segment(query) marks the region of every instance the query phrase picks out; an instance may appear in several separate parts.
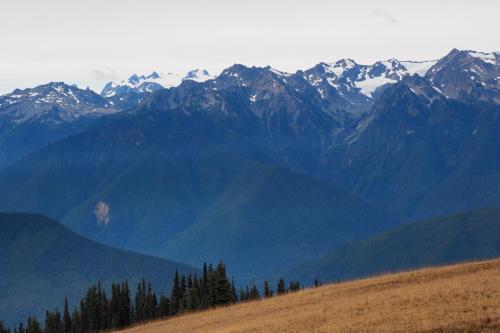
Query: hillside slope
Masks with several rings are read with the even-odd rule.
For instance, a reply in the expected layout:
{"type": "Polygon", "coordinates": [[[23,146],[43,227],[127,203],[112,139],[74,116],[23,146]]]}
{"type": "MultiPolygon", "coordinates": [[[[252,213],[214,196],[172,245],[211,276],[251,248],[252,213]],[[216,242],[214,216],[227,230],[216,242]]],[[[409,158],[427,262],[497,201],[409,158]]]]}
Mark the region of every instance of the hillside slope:
{"type": "Polygon", "coordinates": [[[485,259],[500,256],[500,207],[493,207],[445,217],[432,219],[400,226],[394,229],[372,237],[364,241],[356,242],[343,247],[314,263],[297,269],[289,275],[309,282],[316,278],[326,281],[334,281],[338,279],[351,279],[391,271],[398,271],[432,265],[446,264],[470,260],[485,259]]]}
{"type": "Polygon", "coordinates": [[[325,332],[479,332],[497,332],[500,328],[500,260],[481,262],[421,270],[339,284],[335,284],[256,302],[233,306],[152,323],[123,331],[127,333],[174,333],[192,332],[215,333],[232,332],[275,333],[292,332],[296,333],[325,332]]]}
{"type": "Polygon", "coordinates": [[[56,222],[40,215],[22,214],[9,214],[1,213],[0,221],[0,318],[8,323],[17,323],[21,320],[25,320],[28,315],[36,314],[39,318],[43,318],[44,311],[49,308],[61,307],[65,296],[73,300],[79,298],[90,285],[100,280],[104,286],[128,279],[131,290],[135,290],[135,284],[144,277],[152,282],[156,289],[167,291],[171,286],[176,268],[183,273],[195,272],[197,270],[186,265],[162,259],[119,250],[90,241],[75,234],[56,222]]]}
{"type": "Polygon", "coordinates": [[[0,173],[0,210],[34,212],[57,219],[76,232],[102,243],[143,253],[162,256],[199,266],[204,261],[224,261],[240,282],[242,278],[266,278],[270,269],[280,272],[290,267],[322,256],[347,241],[359,240],[387,229],[403,219],[371,206],[335,185],[322,182],[297,172],[282,168],[263,157],[270,152],[254,132],[251,119],[247,121],[220,113],[213,114],[194,108],[184,108],[163,111],[152,108],[140,114],[124,115],[112,123],[96,126],[91,130],[50,145],[0,173]],[[97,218],[94,210],[99,206],[106,207],[109,218],[104,221],[97,218]]]}

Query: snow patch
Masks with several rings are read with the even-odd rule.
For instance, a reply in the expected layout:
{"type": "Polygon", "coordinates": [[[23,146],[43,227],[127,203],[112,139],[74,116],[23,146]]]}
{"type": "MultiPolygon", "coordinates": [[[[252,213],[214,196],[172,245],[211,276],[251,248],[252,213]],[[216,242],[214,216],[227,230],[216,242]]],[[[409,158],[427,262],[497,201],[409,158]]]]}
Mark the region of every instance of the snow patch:
{"type": "Polygon", "coordinates": [[[401,61],[401,63],[406,69],[410,75],[416,74],[420,76],[424,76],[431,67],[437,63],[437,60],[431,60],[429,61],[401,61]]]}
{"type": "Polygon", "coordinates": [[[484,62],[496,65],[496,54],[494,53],[488,53],[472,51],[468,51],[467,53],[472,57],[479,59],[484,62]]]}
{"type": "Polygon", "coordinates": [[[360,89],[361,93],[369,97],[372,97],[373,92],[379,87],[383,85],[392,83],[396,83],[397,81],[392,79],[381,76],[379,77],[366,78],[364,81],[359,81],[355,83],[356,87],[360,89]]]}

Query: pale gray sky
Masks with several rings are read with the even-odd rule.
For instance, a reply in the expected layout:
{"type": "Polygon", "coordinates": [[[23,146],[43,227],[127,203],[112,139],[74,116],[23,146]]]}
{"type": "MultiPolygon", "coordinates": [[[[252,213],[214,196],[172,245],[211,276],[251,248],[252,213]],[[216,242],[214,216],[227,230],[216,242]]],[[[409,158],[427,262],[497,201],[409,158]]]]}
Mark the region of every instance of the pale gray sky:
{"type": "Polygon", "coordinates": [[[26,0],[2,1],[0,12],[0,93],[8,92],[17,87],[24,88],[51,81],[65,81],[100,90],[104,83],[112,79],[122,79],[135,72],[142,73],[154,70],[183,73],[192,68],[205,68],[215,73],[235,63],[263,66],[268,65],[288,71],[307,68],[321,61],[334,61],[347,56],[362,64],[390,58],[421,60],[438,58],[454,48],[484,51],[496,51],[500,49],[500,0],[357,0],[352,1],[318,0],[95,0],[26,0]]]}

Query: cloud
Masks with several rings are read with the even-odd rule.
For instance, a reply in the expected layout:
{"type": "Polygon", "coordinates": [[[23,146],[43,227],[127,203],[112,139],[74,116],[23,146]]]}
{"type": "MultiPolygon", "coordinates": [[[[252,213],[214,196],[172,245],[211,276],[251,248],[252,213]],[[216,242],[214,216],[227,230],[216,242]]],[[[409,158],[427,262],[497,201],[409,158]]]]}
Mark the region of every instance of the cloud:
{"type": "Polygon", "coordinates": [[[389,11],[385,10],[374,10],[373,13],[375,16],[385,20],[393,24],[399,24],[400,22],[399,20],[392,15],[389,11]]]}
{"type": "Polygon", "coordinates": [[[103,67],[99,68],[96,68],[91,70],[91,74],[94,79],[102,81],[110,81],[117,80],[118,76],[115,71],[111,68],[107,67],[103,67]]]}

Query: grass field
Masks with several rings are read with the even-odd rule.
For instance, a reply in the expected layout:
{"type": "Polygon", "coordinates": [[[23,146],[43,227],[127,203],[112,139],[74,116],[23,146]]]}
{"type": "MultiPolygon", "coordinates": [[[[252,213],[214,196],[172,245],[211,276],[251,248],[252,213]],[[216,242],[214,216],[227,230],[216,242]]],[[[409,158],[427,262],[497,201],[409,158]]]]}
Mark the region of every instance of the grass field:
{"type": "Polygon", "coordinates": [[[500,260],[492,260],[465,264],[426,269],[330,285],[251,303],[237,305],[178,317],[163,321],[155,322],[129,329],[123,332],[166,333],[172,332],[179,333],[205,332],[210,333],[263,332],[267,333],[282,332],[310,333],[315,332],[500,332],[500,260]]]}

